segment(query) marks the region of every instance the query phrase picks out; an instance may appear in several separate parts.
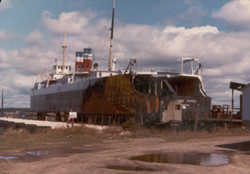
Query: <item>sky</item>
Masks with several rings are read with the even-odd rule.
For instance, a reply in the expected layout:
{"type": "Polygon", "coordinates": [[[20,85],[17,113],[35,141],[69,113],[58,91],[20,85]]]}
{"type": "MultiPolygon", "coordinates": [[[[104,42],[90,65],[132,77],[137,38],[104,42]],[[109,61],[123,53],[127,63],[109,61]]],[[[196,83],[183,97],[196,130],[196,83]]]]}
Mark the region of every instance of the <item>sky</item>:
{"type": "MultiPolygon", "coordinates": [[[[202,72],[205,91],[212,99],[212,104],[231,104],[232,93],[229,85],[231,81],[246,84],[250,83],[250,0],[137,0],[116,0],[115,7],[115,15],[114,38],[113,57],[117,58],[117,67],[126,67],[130,58],[136,58],[138,68],[179,68],[181,63],[176,60],[182,57],[198,58],[202,65],[202,72]]],[[[110,32],[113,0],[76,0],[72,1],[62,0],[2,0],[0,4],[0,89],[4,89],[4,107],[30,107],[30,98],[29,93],[37,77],[36,72],[43,73],[45,67],[50,73],[55,59],[62,63],[62,47],[65,28],[67,32],[66,42],[67,46],[66,55],[66,63],[74,68],[75,52],[80,51],[87,47],[92,47],[94,54],[94,62],[98,62],[99,66],[108,66],[110,32]]],[[[235,106],[239,106],[239,98],[240,92],[236,91],[235,96],[235,106]]]]}

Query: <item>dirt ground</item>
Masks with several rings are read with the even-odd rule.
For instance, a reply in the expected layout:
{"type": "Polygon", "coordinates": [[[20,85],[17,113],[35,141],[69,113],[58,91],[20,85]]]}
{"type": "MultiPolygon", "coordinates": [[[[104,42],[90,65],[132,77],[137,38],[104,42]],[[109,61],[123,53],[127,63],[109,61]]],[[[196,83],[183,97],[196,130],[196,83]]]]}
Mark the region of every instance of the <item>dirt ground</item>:
{"type": "Polygon", "coordinates": [[[244,151],[229,149],[218,147],[216,145],[239,142],[250,141],[250,136],[238,136],[232,137],[214,138],[198,140],[190,140],[179,142],[167,142],[166,140],[158,138],[137,138],[118,140],[105,140],[105,142],[100,144],[92,144],[81,146],[69,147],[75,149],[82,149],[86,151],[84,153],[66,154],[48,155],[36,157],[32,157],[26,153],[24,149],[20,149],[5,151],[5,155],[18,156],[22,158],[11,160],[0,160],[0,173],[27,174],[34,174],[32,173],[41,174],[54,174],[58,173],[62,174],[67,173],[133,173],[194,173],[235,173],[250,173],[250,158],[249,151],[244,151]],[[225,153],[229,154],[230,163],[225,165],[213,166],[205,166],[182,164],[153,163],[130,160],[130,157],[139,155],[157,153],[163,153],[165,152],[190,152],[213,153],[225,153]],[[108,169],[106,167],[110,165],[116,165],[154,169],[154,171],[132,171],[108,169]]]}

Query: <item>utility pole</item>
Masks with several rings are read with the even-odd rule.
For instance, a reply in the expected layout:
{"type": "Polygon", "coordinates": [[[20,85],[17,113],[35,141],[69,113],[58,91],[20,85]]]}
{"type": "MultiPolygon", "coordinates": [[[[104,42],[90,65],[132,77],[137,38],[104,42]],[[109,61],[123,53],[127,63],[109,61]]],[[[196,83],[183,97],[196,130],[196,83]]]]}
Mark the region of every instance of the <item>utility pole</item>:
{"type": "Polygon", "coordinates": [[[2,106],[1,113],[1,117],[3,117],[3,104],[4,100],[3,93],[3,88],[2,91],[2,106]]]}

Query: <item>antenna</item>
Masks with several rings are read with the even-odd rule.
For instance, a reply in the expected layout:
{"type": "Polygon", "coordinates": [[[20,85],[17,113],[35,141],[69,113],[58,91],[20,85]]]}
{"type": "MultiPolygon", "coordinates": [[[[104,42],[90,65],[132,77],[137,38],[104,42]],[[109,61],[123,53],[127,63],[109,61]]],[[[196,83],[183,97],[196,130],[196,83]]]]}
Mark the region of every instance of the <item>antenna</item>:
{"type": "Polygon", "coordinates": [[[63,50],[63,67],[62,72],[64,75],[65,63],[65,51],[67,47],[66,44],[66,28],[65,26],[64,37],[64,42],[62,46],[63,50]]]}
{"type": "Polygon", "coordinates": [[[107,70],[111,71],[112,56],[113,41],[113,37],[114,23],[114,16],[115,4],[115,0],[113,0],[113,7],[112,18],[111,29],[110,27],[111,33],[110,45],[110,49],[109,64],[109,69],[107,70]]]}

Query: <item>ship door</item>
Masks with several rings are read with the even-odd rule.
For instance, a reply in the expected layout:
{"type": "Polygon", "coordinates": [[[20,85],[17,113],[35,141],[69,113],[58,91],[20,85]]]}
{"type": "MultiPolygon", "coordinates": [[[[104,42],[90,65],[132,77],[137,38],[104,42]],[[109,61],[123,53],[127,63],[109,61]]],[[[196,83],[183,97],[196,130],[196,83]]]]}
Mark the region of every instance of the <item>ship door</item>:
{"type": "Polygon", "coordinates": [[[181,102],[175,101],[171,101],[167,104],[169,105],[165,108],[165,110],[162,114],[162,120],[160,120],[164,123],[167,123],[171,121],[182,121],[182,111],[181,102]]]}

